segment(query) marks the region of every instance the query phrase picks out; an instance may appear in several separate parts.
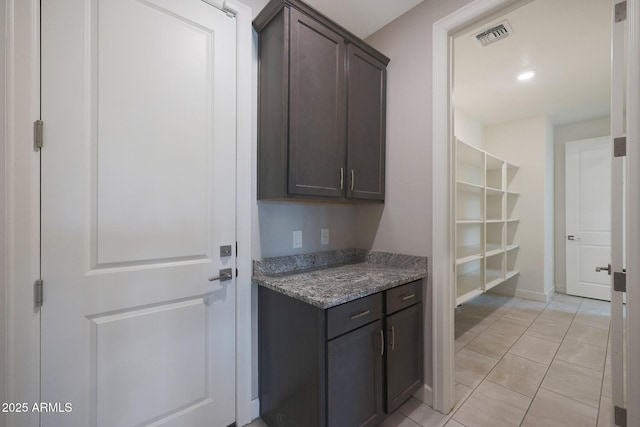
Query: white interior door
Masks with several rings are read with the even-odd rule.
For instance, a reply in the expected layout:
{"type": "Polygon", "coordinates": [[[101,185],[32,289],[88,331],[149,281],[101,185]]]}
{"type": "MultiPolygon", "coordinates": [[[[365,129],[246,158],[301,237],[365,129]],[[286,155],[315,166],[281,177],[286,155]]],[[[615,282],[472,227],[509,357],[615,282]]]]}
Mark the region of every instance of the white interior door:
{"type": "Polygon", "coordinates": [[[610,301],[611,295],[611,277],[604,270],[597,272],[595,267],[607,267],[611,260],[610,234],[611,224],[611,139],[607,137],[567,142],[566,147],[566,225],[567,235],[566,264],[566,288],[568,294],[610,301]]]}
{"type": "Polygon", "coordinates": [[[200,0],[42,0],[42,110],[45,144],[42,154],[42,277],[44,281],[44,304],[42,308],[42,401],[71,404],[71,412],[42,414],[41,426],[229,426],[235,419],[235,279],[209,281],[225,267],[235,272],[235,110],[236,96],[235,19],[200,0]],[[220,253],[221,245],[232,245],[231,256],[220,253]]]}

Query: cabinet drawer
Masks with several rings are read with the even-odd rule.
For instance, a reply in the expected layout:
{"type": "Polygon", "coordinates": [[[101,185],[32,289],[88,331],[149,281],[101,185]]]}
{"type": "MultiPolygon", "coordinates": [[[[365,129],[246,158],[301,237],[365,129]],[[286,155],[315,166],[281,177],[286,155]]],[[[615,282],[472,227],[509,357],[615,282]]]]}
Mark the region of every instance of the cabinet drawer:
{"type": "Polygon", "coordinates": [[[422,297],[422,281],[418,280],[404,285],[402,285],[386,291],[386,314],[390,314],[402,309],[410,306],[420,301],[422,297]]]}
{"type": "Polygon", "coordinates": [[[379,319],[382,315],[382,293],[372,295],[331,308],[327,310],[327,339],[329,340],[337,336],[379,319]]]}

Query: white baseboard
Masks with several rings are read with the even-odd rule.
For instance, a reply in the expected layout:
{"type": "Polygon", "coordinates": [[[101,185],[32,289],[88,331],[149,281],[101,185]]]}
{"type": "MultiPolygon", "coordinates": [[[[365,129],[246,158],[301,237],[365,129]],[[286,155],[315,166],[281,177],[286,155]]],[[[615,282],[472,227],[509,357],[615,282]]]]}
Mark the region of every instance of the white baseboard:
{"type": "Polygon", "coordinates": [[[251,416],[252,420],[254,420],[260,417],[260,403],[259,398],[258,398],[251,400],[251,416]]]}
{"type": "Polygon", "coordinates": [[[418,389],[413,395],[415,398],[419,400],[426,405],[432,407],[433,403],[433,391],[431,387],[425,384],[424,384],[422,388],[418,389]]]}
{"type": "Polygon", "coordinates": [[[552,300],[554,295],[556,291],[556,288],[554,287],[545,292],[545,298],[546,298],[545,302],[548,303],[552,300]]]}
{"type": "Polygon", "coordinates": [[[556,292],[564,294],[566,294],[566,284],[563,283],[563,284],[556,283],[555,286],[555,288],[556,292]]]}

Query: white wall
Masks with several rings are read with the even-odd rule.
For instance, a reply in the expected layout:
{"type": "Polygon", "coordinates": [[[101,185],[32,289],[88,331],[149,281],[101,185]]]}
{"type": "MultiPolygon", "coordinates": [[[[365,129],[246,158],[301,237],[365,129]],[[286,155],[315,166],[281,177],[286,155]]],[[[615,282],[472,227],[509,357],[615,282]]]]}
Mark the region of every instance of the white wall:
{"type": "Polygon", "coordinates": [[[554,224],[553,211],[554,207],[553,192],[553,128],[546,116],[485,127],[485,145],[487,151],[521,167],[512,183],[512,189],[521,193],[512,217],[520,218],[516,239],[520,245],[517,264],[521,274],[494,289],[499,292],[537,300],[546,301],[553,291],[553,230],[554,224]]]}
{"type": "Polygon", "coordinates": [[[356,206],[349,204],[331,204],[257,201],[255,205],[255,213],[253,217],[254,227],[252,234],[253,255],[254,259],[296,254],[300,254],[339,249],[355,248],[357,244],[356,221],[356,206]],[[292,233],[296,230],[302,231],[302,248],[293,249],[292,233]],[[320,245],[320,232],[322,228],[329,229],[329,245],[320,245]]]}
{"type": "Polygon", "coordinates": [[[456,138],[466,143],[477,147],[483,149],[485,148],[484,135],[484,126],[477,120],[471,116],[457,109],[454,112],[454,134],[456,138]]]}
{"type": "MultiPolygon", "coordinates": [[[[471,0],[429,0],[420,4],[365,40],[390,58],[387,77],[386,200],[384,206],[362,206],[358,208],[358,246],[368,249],[409,254],[428,257],[431,263],[432,233],[432,142],[432,29],[433,23],[467,4],[471,0]]],[[[431,331],[427,330],[425,336],[425,366],[431,366],[431,331]]],[[[431,274],[429,274],[427,299],[425,303],[425,317],[431,319],[431,274]]],[[[430,369],[425,369],[425,384],[432,385],[432,373],[430,369]]]]}
{"type": "Polygon", "coordinates": [[[555,283],[557,291],[566,293],[566,225],[565,202],[565,144],[570,141],[593,138],[610,135],[610,117],[606,117],[592,120],[556,126],[554,130],[555,154],[555,231],[555,283]]]}

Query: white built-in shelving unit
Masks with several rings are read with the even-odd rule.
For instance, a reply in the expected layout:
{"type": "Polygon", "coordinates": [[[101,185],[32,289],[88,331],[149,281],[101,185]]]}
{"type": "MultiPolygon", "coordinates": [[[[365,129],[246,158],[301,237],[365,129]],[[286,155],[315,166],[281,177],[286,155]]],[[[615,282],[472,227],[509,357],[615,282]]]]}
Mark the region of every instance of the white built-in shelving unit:
{"type": "Polygon", "coordinates": [[[456,139],[455,158],[455,212],[456,224],[455,228],[456,282],[456,305],[460,305],[472,298],[500,284],[518,274],[517,259],[519,248],[517,241],[517,233],[519,221],[515,216],[519,193],[513,191],[512,183],[518,171],[518,167],[483,150],[456,139]]]}

